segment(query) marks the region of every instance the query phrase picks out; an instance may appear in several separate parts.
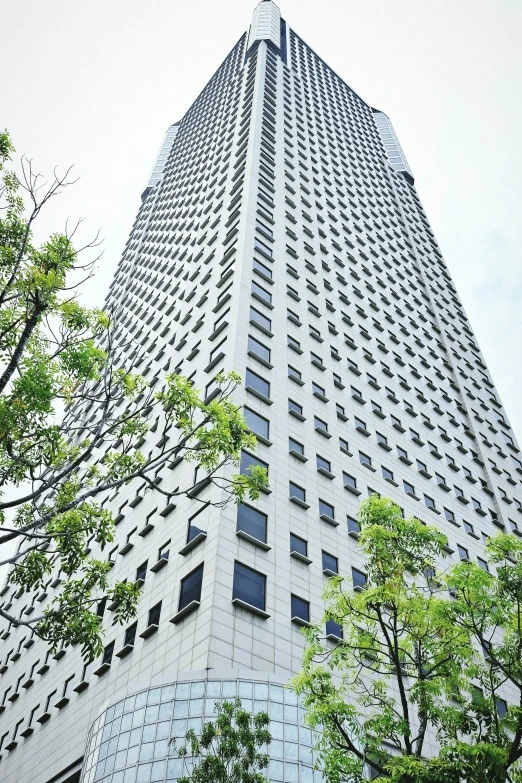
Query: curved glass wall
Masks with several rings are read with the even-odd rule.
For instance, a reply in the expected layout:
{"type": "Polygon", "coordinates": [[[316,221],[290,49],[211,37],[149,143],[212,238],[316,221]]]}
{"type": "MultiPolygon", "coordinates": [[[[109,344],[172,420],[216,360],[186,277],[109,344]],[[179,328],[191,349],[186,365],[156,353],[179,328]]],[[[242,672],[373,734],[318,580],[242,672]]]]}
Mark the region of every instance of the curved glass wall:
{"type": "Polygon", "coordinates": [[[297,697],[283,686],[267,679],[244,678],[240,677],[228,679],[194,678],[140,690],[114,703],[101,714],[90,730],[82,774],[81,783],[163,783],[177,780],[183,774],[182,761],[177,758],[169,742],[172,737],[183,738],[189,728],[200,731],[204,720],[210,720],[215,714],[215,702],[239,697],[244,708],[252,712],[267,711],[271,719],[270,728],[272,740],[269,750],[271,761],[266,776],[275,783],[319,783],[322,779],[321,773],[313,772],[312,731],[303,725],[304,710],[299,706],[297,697]]]}

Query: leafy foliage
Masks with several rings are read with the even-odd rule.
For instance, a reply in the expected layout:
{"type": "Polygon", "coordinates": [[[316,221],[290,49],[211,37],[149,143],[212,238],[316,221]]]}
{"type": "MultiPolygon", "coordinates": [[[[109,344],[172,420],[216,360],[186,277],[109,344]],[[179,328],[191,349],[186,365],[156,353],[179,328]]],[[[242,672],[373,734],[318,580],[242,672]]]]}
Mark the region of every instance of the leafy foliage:
{"type": "Polygon", "coordinates": [[[142,377],[123,365],[126,347],[118,339],[118,324],[113,314],[82,306],[78,298],[82,283],[92,275],[97,258],[83,259],[97,250],[97,239],[80,249],[74,247],[76,229],[54,234],[38,247],[33,242],[33,224],[48,201],[70,185],[69,172],[45,185],[28,159],[21,160],[21,173],[5,170],[15,149],[7,132],[0,134],[0,544],[17,545],[17,552],[0,563],[11,567],[8,581],[22,593],[46,592],[53,573],[61,580],[61,589],[37,617],[0,608],[0,616],[12,627],[25,626],[52,646],[81,644],[84,656],[91,659],[102,651],[101,621],[97,613],[98,602],[108,598],[117,604],[116,619],[124,623],[136,613],[140,590],[131,583],[113,583],[103,551],[114,538],[114,519],[103,502],[120,488],[136,480],[146,490],[165,496],[165,505],[195,489],[193,484],[173,490],[159,487],[161,469],[180,460],[196,461],[219,496],[209,502],[218,506],[257,497],[267,482],[266,470],[254,467],[247,475],[234,475],[243,448],[255,449],[256,442],[231,396],[242,379],[235,372],[215,378],[219,395],[207,404],[186,378],[174,374],[166,377],[156,391],[142,377]],[[141,449],[150,431],[157,433],[160,445],[146,453],[141,449]]]}
{"type": "Polygon", "coordinates": [[[334,648],[323,640],[319,627],[308,629],[302,670],[292,681],[293,688],[302,696],[311,726],[322,729],[319,742],[320,762],[329,783],[360,783],[371,774],[398,783],[519,783],[522,779],[522,542],[510,535],[499,535],[487,541],[488,561],[496,566],[496,574],[489,573],[474,563],[462,563],[443,569],[446,539],[440,531],[415,519],[403,519],[399,508],[390,500],[373,496],[361,503],[359,547],[366,560],[367,584],[358,592],[342,577],[331,579],[325,590],[326,620],[332,619],[343,628],[343,638],[334,648]]]}
{"type": "Polygon", "coordinates": [[[234,702],[226,701],[222,703],[216,702],[215,708],[217,715],[216,721],[206,721],[199,738],[193,730],[189,730],[185,738],[186,743],[177,748],[173,739],[174,749],[178,756],[184,760],[185,774],[178,778],[178,783],[268,783],[262,772],[268,767],[269,757],[267,752],[262,754],[261,750],[265,745],[267,750],[271,740],[268,715],[263,712],[252,714],[242,708],[241,700],[237,698],[234,702]]]}

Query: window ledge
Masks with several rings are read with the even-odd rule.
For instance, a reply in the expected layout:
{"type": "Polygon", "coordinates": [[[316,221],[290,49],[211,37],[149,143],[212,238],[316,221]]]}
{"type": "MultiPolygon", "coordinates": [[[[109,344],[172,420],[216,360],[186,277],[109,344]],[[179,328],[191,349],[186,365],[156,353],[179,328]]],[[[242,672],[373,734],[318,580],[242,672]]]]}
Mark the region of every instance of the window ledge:
{"type": "Polygon", "coordinates": [[[392,450],[392,447],[388,445],[388,444],[381,441],[378,441],[378,446],[388,452],[392,450]]]}
{"type": "Polygon", "coordinates": [[[253,351],[251,349],[247,352],[250,357],[254,359],[261,364],[269,369],[273,369],[273,364],[272,364],[263,358],[253,351]]]}
{"type": "MultiPolygon", "coordinates": [[[[313,396],[314,396],[322,401],[322,402],[326,403],[330,400],[324,394],[317,392],[313,392],[313,396]]],[[[338,414],[337,414],[338,416],[340,415],[338,414]]]]}
{"type": "Polygon", "coordinates": [[[116,656],[121,659],[125,657],[132,652],[134,648],[134,644],[126,644],[123,648],[116,653],[116,656]]]}
{"type": "Polygon", "coordinates": [[[326,634],[326,639],[327,639],[334,642],[334,643],[338,643],[342,641],[342,637],[340,637],[332,633],[328,633],[330,634],[326,634]]]}
{"type": "Polygon", "coordinates": [[[320,519],[326,522],[332,526],[337,527],[340,523],[332,517],[326,514],[320,514],[320,519]]]}
{"type": "Polygon", "coordinates": [[[365,428],[360,426],[356,426],[355,428],[358,432],[366,437],[370,436],[370,431],[365,428]]]}
{"type": "Polygon", "coordinates": [[[327,569],[323,569],[323,574],[329,577],[334,577],[339,576],[338,572],[334,572],[333,570],[326,568],[327,569]]]}
{"type": "Polygon", "coordinates": [[[162,557],[160,557],[156,563],[150,568],[151,571],[156,573],[166,566],[169,562],[168,558],[162,557]]]}
{"type": "Polygon", "coordinates": [[[236,535],[241,538],[248,541],[254,545],[266,551],[270,551],[271,547],[267,545],[267,543],[251,535],[245,531],[240,529],[236,531],[236,535]]]}
{"type": "Polygon", "coordinates": [[[369,464],[365,462],[360,462],[361,465],[367,469],[373,472],[376,472],[376,468],[369,464]]]}
{"type": "Polygon", "coordinates": [[[237,607],[242,608],[250,612],[259,616],[264,619],[268,619],[270,616],[266,611],[259,608],[241,599],[237,598],[233,598],[232,603],[237,607]]]}
{"type": "Polygon", "coordinates": [[[308,565],[312,564],[312,560],[308,557],[307,556],[302,554],[295,550],[290,551],[290,556],[295,559],[300,561],[308,565]]]}
{"type": "Polygon", "coordinates": [[[330,439],[332,436],[328,431],[323,428],[319,427],[314,427],[315,431],[319,434],[328,439],[330,439]]]}
{"type": "Polygon", "coordinates": [[[154,529],[154,525],[150,523],[148,523],[138,533],[138,536],[143,537],[147,536],[154,529]]]}
{"type": "Polygon", "coordinates": [[[51,715],[49,712],[44,712],[37,718],[37,722],[41,724],[45,723],[50,719],[51,715]]]}
{"type": "Polygon", "coordinates": [[[289,449],[289,454],[293,456],[295,458],[304,463],[308,461],[308,458],[296,450],[294,449],[289,449]]]}
{"type": "Polygon", "coordinates": [[[317,472],[331,480],[333,480],[335,477],[333,473],[322,467],[318,467],[320,468],[317,468],[317,472]]]}
{"type": "Polygon", "coordinates": [[[272,405],[273,401],[250,385],[246,385],[246,391],[261,400],[268,405],[272,405]]]}
{"type": "Polygon", "coordinates": [[[141,634],[139,634],[140,637],[145,639],[157,632],[158,628],[158,624],[153,623],[148,626],[141,634]]]}
{"type": "Polygon", "coordinates": [[[68,697],[64,696],[59,701],[54,704],[55,708],[60,709],[64,707],[68,704],[70,700],[68,697]]]}
{"type": "Polygon", "coordinates": [[[304,386],[304,381],[299,377],[293,374],[289,373],[288,376],[289,380],[293,381],[295,383],[300,386],[304,386]]]}
{"type": "Polygon", "coordinates": [[[305,509],[307,509],[311,506],[309,504],[299,498],[295,496],[290,496],[289,501],[305,509]]]}
{"type": "Polygon", "coordinates": [[[83,680],[77,685],[77,686],[73,688],[73,692],[80,693],[85,690],[89,687],[89,681],[83,680]]]}
{"type": "Polygon", "coordinates": [[[300,421],[304,422],[305,420],[306,422],[306,417],[294,410],[289,410],[289,415],[291,415],[300,421]]]}
{"type": "Polygon", "coordinates": [[[102,663],[93,673],[97,676],[101,676],[107,672],[111,667],[111,663],[102,663]]]}
{"type": "Polygon", "coordinates": [[[357,496],[361,495],[361,491],[354,487],[348,484],[344,484],[344,489],[348,491],[357,496]]]}
{"type": "Polygon", "coordinates": [[[396,487],[398,487],[399,486],[397,482],[394,480],[388,477],[384,477],[384,480],[396,487]]]}
{"type": "Polygon", "coordinates": [[[270,446],[272,445],[272,441],[261,435],[252,430],[249,431],[254,435],[254,436],[257,440],[265,445],[270,446]]]}
{"type": "Polygon", "coordinates": [[[179,551],[180,555],[184,556],[190,552],[193,549],[202,541],[207,538],[207,532],[201,531],[189,542],[179,551]]]}
{"type": "Polygon", "coordinates": [[[421,469],[419,469],[419,473],[428,479],[430,479],[432,478],[432,474],[430,474],[427,470],[421,469]]]}
{"type": "Polygon", "coordinates": [[[200,605],[200,600],[193,600],[180,610],[177,613],[170,621],[174,624],[178,624],[186,617],[193,612],[197,610],[200,605]]]}
{"type": "Polygon", "coordinates": [[[298,616],[294,616],[291,618],[291,622],[296,625],[300,627],[304,627],[308,628],[311,627],[311,623],[308,621],[303,619],[298,616]]]}
{"type": "Polygon", "coordinates": [[[132,549],[134,545],[132,542],[128,542],[119,550],[118,554],[123,555],[127,554],[132,549]]]}

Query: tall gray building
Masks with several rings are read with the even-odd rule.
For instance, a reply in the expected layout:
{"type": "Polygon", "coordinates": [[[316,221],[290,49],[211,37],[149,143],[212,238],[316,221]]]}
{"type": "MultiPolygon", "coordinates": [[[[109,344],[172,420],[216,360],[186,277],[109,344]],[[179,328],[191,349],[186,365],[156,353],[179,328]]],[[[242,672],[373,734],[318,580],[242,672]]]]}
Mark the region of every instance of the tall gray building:
{"type": "MultiPolygon", "coordinates": [[[[136,347],[122,358],[151,381],[177,369],[211,398],[217,372],[235,369],[246,379],[238,398],[259,444],[255,454],[244,454],[244,466],[256,461],[268,467],[270,488],[256,504],[220,509],[198,501],[218,498],[216,489],[203,488],[197,500],[185,498],[174,507],[134,484],[107,500],[118,521],[116,546],[110,553],[114,579],[144,580],[136,627],[112,626],[111,606],[105,611],[106,646],[103,658],[85,668],[76,649],[52,657],[22,629],[2,629],[0,648],[0,780],[7,782],[157,783],[176,780],[180,766],[169,754],[168,739],[199,727],[217,699],[239,695],[248,708],[269,710],[272,720],[271,781],[312,782],[312,733],[301,725],[300,705],[282,686],[299,667],[303,645],[301,625],[321,619],[324,581],[339,571],[364,581],[364,565],[355,546],[359,500],[374,492],[392,497],[409,514],[437,524],[448,535],[451,559],[471,558],[487,569],[482,540],[499,528],[516,532],[522,505],[520,451],[417,194],[412,173],[387,115],[365,102],[283,20],[275,3],[263,0],[255,10],[252,23],[179,123],[168,130],[106,303],[118,313],[121,344],[136,347]]],[[[161,474],[164,487],[187,485],[195,467],[182,464],[161,474]]],[[[1,593],[4,606],[30,601],[6,586],[1,593]]],[[[33,598],[43,606],[60,586],[55,574],[44,594],[33,598]]],[[[335,645],[342,630],[331,624],[325,631],[335,645]]],[[[146,449],[157,447],[153,431],[146,449]]]]}

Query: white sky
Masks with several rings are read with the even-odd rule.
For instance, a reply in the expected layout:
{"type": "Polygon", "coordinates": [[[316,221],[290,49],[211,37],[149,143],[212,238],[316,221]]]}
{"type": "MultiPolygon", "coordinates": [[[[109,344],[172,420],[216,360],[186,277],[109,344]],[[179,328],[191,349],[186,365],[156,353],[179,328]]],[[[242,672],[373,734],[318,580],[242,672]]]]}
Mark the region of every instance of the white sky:
{"type": "MultiPolygon", "coordinates": [[[[390,116],[414,174],[421,198],[516,433],[522,438],[522,416],[518,392],[522,378],[519,358],[522,341],[522,315],[519,305],[522,289],[522,155],[521,134],[522,58],[520,40],[522,5],[519,0],[365,0],[280,0],[283,17],[364,99],[390,116]]],[[[195,0],[88,0],[0,0],[3,63],[8,72],[2,85],[0,125],[9,127],[18,150],[32,157],[43,172],[73,163],[82,180],[41,217],[39,235],[62,229],[65,218],[85,217],[85,237],[100,229],[105,239],[105,254],[87,293],[90,302],[101,304],[133,222],[143,188],[166,128],[183,114],[249,24],[255,2],[195,0]]]]}

